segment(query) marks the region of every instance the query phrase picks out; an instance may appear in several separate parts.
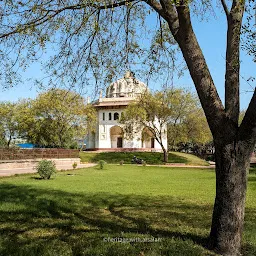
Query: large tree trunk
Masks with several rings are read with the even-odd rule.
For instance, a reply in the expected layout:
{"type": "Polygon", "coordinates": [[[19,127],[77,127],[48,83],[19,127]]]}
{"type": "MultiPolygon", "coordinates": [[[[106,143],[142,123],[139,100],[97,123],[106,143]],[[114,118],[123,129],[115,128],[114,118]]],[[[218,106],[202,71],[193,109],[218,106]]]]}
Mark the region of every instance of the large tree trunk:
{"type": "Polygon", "coordinates": [[[228,255],[233,256],[240,255],[240,251],[242,239],[242,235],[244,219],[244,215],[247,181],[247,169],[249,165],[249,157],[247,160],[244,155],[244,151],[241,145],[235,141],[226,145],[221,142],[215,142],[215,146],[216,150],[215,154],[216,160],[216,195],[212,220],[212,224],[210,236],[210,247],[222,255],[228,255]]]}

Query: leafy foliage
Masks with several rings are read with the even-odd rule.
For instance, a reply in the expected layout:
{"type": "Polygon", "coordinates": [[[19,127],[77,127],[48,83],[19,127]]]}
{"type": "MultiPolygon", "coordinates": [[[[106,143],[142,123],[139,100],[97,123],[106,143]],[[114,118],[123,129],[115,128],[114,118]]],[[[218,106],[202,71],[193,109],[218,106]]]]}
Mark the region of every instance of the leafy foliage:
{"type": "Polygon", "coordinates": [[[60,89],[52,89],[42,93],[34,100],[23,100],[16,103],[4,102],[0,103],[0,124],[4,132],[4,136],[8,138],[7,145],[8,147],[14,137],[19,137],[27,139],[28,141],[41,147],[53,147],[64,148],[68,147],[72,148],[77,147],[76,139],[84,138],[87,131],[95,129],[96,121],[96,113],[90,104],[86,105],[83,97],[76,93],[68,90],[60,89]]]}
{"type": "Polygon", "coordinates": [[[41,160],[36,167],[36,169],[39,175],[44,179],[50,179],[51,176],[55,173],[56,173],[56,169],[55,164],[53,161],[47,160],[41,160]]]}
{"type": "MultiPolygon", "coordinates": [[[[125,126],[126,135],[131,136],[134,129],[138,131],[143,128],[147,128],[158,142],[163,145],[163,139],[167,136],[166,125],[168,128],[168,142],[170,149],[174,149],[177,144],[181,142],[186,142],[205,143],[211,141],[211,134],[205,117],[202,110],[199,105],[199,100],[194,94],[184,89],[167,89],[153,93],[147,92],[139,97],[136,102],[128,106],[123,115],[121,121],[125,126]]],[[[146,131],[143,136],[147,136],[146,131]]]]}
{"type": "Polygon", "coordinates": [[[31,127],[28,134],[28,138],[35,144],[43,146],[60,147],[66,147],[77,137],[84,136],[86,129],[86,121],[84,109],[85,107],[84,99],[79,95],[75,93],[69,91],[57,89],[53,89],[43,93],[41,93],[32,104],[32,111],[34,118],[34,125],[30,126],[31,127]]]}
{"type": "MultiPolygon", "coordinates": [[[[96,90],[115,79],[117,74],[123,73],[127,69],[131,69],[148,79],[162,77],[162,80],[166,80],[166,73],[170,78],[179,65],[176,55],[179,51],[176,43],[168,30],[168,24],[153,13],[151,8],[143,2],[131,0],[118,3],[102,0],[94,2],[70,0],[64,1],[53,0],[49,1],[42,0],[38,1],[28,0],[21,1],[5,1],[1,8],[0,47],[2,58],[0,64],[6,68],[5,73],[10,75],[0,77],[6,84],[13,85],[19,77],[14,78],[13,69],[26,69],[28,65],[39,60],[47,52],[52,55],[45,65],[48,81],[51,86],[60,84],[65,85],[69,88],[78,85],[82,87],[90,87],[90,80],[93,76],[96,81],[96,90]],[[155,26],[147,26],[146,18],[149,18],[155,26]]],[[[41,84],[42,80],[37,82],[41,84]]]]}
{"type": "MultiPolygon", "coordinates": [[[[137,133],[144,129],[143,136],[145,140],[147,136],[151,135],[161,146],[163,151],[167,154],[167,149],[165,145],[163,140],[167,138],[167,125],[171,118],[172,107],[169,96],[173,92],[169,90],[167,91],[158,91],[154,93],[150,93],[149,91],[145,91],[143,94],[138,97],[136,101],[128,106],[123,113],[120,122],[125,126],[125,130],[126,136],[131,137],[137,132],[137,133]]],[[[167,157],[165,160],[167,161],[167,157]]]]}
{"type": "Polygon", "coordinates": [[[16,102],[18,103],[6,102],[1,102],[0,105],[0,124],[2,137],[3,145],[10,147],[14,138],[18,138],[23,136],[24,122],[24,117],[27,121],[29,117],[29,116],[27,112],[27,108],[29,103],[29,101],[24,100],[20,101],[16,102]]]}
{"type": "Polygon", "coordinates": [[[176,150],[179,143],[183,143],[202,144],[204,145],[212,141],[212,136],[204,114],[201,108],[197,104],[192,108],[187,108],[187,112],[183,112],[183,115],[178,122],[170,123],[168,126],[168,141],[170,149],[176,150]]]}
{"type": "Polygon", "coordinates": [[[106,165],[107,164],[106,161],[102,160],[99,160],[98,163],[98,165],[100,169],[104,169],[104,168],[106,165]]]}
{"type": "Polygon", "coordinates": [[[78,164],[76,163],[78,162],[74,162],[72,165],[73,169],[76,169],[78,164]]]}

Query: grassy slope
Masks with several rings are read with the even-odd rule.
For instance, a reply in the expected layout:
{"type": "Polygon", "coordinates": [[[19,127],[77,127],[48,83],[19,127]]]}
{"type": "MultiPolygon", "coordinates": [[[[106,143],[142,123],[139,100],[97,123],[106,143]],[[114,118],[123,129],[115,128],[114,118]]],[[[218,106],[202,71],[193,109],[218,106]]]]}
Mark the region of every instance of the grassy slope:
{"type": "MultiPolygon", "coordinates": [[[[26,175],[17,177],[0,179],[0,255],[59,255],[105,255],[114,256],[127,255],[131,256],[144,255],[150,256],[171,255],[199,255],[214,255],[203,247],[210,229],[212,206],[214,200],[215,180],[213,170],[132,166],[110,165],[104,170],[93,168],[58,173],[55,178],[47,181],[36,179],[37,176],[26,175]],[[107,237],[143,238],[153,236],[162,238],[162,242],[148,243],[122,243],[104,242],[102,238],[107,237]]],[[[256,223],[255,218],[256,200],[256,175],[252,173],[249,177],[247,200],[244,246],[244,255],[256,255],[256,223]]]]}
{"type": "Polygon", "coordinates": [[[185,153],[177,152],[172,152],[172,154],[178,157],[181,157],[186,158],[187,161],[186,164],[191,165],[205,166],[210,165],[206,161],[194,155],[185,153]]]}
{"type": "MultiPolygon", "coordinates": [[[[163,155],[162,153],[154,152],[155,153],[147,152],[108,152],[98,153],[92,152],[94,153],[88,152],[80,152],[80,157],[82,162],[97,162],[100,160],[104,160],[108,163],[118,163],[122,160],[126,163],[131,163],[131,161],[134,155],[139,158],[143,159],[148,164],[163,164],[163,155]]],[[[193,165],[207,165],[209,164],[205,161],[193,155],[182,153],[175,152],[171,152],[170,154],[169,152],[169,163],[183,163],[193,165]]]]}

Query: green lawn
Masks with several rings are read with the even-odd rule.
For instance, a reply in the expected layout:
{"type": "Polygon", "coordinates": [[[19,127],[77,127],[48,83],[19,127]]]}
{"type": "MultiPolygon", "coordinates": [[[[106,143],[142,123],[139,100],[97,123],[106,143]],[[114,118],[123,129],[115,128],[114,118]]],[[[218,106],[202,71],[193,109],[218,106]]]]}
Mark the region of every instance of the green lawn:
{"type": "MultiPolygon", "coordinates": [[[[95,163],[99,161],[99,160],[103,160],[107,162],[108,163],[119,163],[122,159],[126,164],[130,164],[132,159],[134,155],[139,158],[143,159],[148,164],[163,164],[163,153],[155,152],[104,152],[100,153],[94,152],[80,152],[80,157],[82,162],[86,162],[95,163]]],[[[173,152],[169,153],[169,163],[182,163],[192,165],[207,165],[209,164],[205,161],[193,155],[189,154],[182,153],[176,152],[173,152]]]]}
{"type": "MultiPolygon", "coordinates": [[[[187,255],[191,256],[214,255],[205,248],[211,222],[211,217],[215,186],[215,175],[213,169],[195,169],[156,167],[129,165],[108,165],[105,170],[100,170],[96,167],[80,170],[57,173],[53,179],[47,180],[40,180],[38,175],[26,175],[0,179],[0,255],[10,256],[14,255],[25,256],[41,255],[46,256],[72,255],[105,256],[134,256],[187,255]],[[104,242],[116,237],[129,239],[160,238],[159,242],[104,242]]],[[[244,255],[256,255],[256,174],[249,174],[243,251],[244,255]]]]}

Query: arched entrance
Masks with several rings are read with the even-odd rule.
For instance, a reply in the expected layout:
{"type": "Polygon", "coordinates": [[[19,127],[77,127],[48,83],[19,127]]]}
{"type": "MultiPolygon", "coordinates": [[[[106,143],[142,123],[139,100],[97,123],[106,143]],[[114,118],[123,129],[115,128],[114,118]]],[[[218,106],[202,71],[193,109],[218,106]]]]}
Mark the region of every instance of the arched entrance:
{"type": "Polygon", "coordinates": [[[113,126],[112,128],[111,126],[110,132],[111,144],[111,148],[122,148],[123,146],[123,129],[119,126],[113,126]]]}
{"type": "Polygon", "coordinates": [[[155,140],[153,136],[153,133],[148,129],[150,128],[144,128],[142,132],[142,137],[141,135],[142,141],[142,148],[155,148],[155,140]]]}

